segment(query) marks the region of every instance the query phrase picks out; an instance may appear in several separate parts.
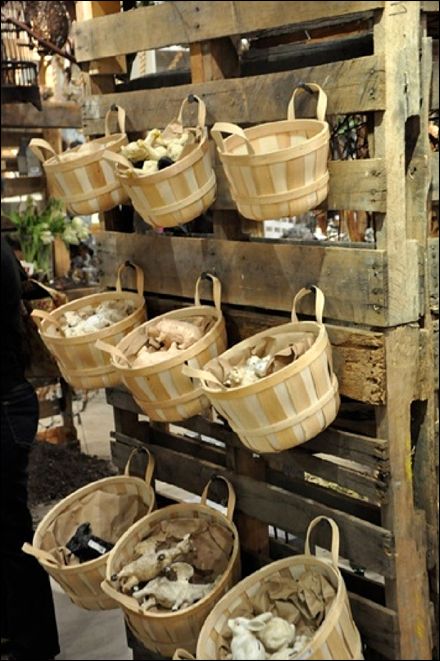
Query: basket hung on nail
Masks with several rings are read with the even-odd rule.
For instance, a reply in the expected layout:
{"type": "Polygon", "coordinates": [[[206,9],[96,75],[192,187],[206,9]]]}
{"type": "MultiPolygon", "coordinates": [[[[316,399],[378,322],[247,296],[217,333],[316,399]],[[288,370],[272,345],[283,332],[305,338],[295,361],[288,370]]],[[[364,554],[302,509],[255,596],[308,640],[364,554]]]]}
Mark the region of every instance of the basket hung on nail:
{"type": "Polygon", "coordinates": [[[313,83],[295,88],[288,106],[287,120],[267,123],[244,129],[229,123],[216,123],[211,130],[229,184],[231,195],[240,213],[246,218],[258,221],[288,217],[302,214],[316,207],[327,197],[329,177],[328,169],[329,143],[329,126],[325,119],[327,97],[319,86],[313,83]],[[312,93],[316,91],[318,95],[316,119],[295,119],[295,102],[299,94],[306,90],[312,93]],[[231,135],[223,140],[222,133],[231,135]]]}
{"type": "Polygon", "coordinates": [[[133,330],[115,347],[99,341],[96,346],[110,354],[112,365],[121,377],[122,382],[131,393],[141,409],[151,420],[174,422],[200,414],[211,406],[200,385],[195,385],[192,379],[182,373],[182,366],[187,365],[201,369],[208,361],[224,352],[227,346],[227,340],[224,320],[221,310],[221,283],[217,278],[209,274],[203,274],[196,282],[194,306],[171,311],[153,319],[133,330]],[[203,277],[212,280],[214,307],[200,304],[200,285],[203,277]]]}
{"type": "Polygon", "coordinates": [[[331,347],[323,320],[324,296],[319,288],[301,289],[294,298],[291,323],[281,325],[261,332],[241,342],[206,364],[202,371],[186,366],[183,372],[201,383],[203,390],[218,413],[224,417],[246,447],[256,453],[279,452],[303,443],[316,436],[335,420],[340,402],[337,378],[333,371],[331,347]],[[316,294],[315,321],[297,321],[296,304],[313,289],[316,294]]]}
{"type": "MultiPolygon", "coordinates": [[[[289,557],[272,563],[245,578],[229,591],[215,606],[205,621],[198,639],[196,658],[202,660],[218,660],[229,658],[228,651],[231,646],[237,647],[243,654],[231,658],[254,659],[298,659],[363,660],[362,643],[359,632],[353,619],[344,581],[338,567],[339,547],[339,531],[335,521],[321,516],[313,520],[308,528],[304,555],[289,557]],[[315,526],[322,520],[328,521],[332,529],[331,560],[310,553],[310,535],[315,526]],[[247,640],[242,642],[232,635],[229,624],[237,618],[247,618],[249,625],[247,640]],[[274,616],[285,621],[275,623],[274,616]]],[[[183,650],[178,650],[173,659],[184,659],[193,658],[183,650]]]]}
{"type": "Polygon", "coordinates": [[[65,380],[75,388],[89,390],[117,386],[120,382],[120,374],[112,367],[109,354],[96,348],[95,343],[99,339],[113,345],[118,344],[126,334],[144,322],[146,318],[145,302],[143,294],[144,279],[143,270],[127,261],[118,268],[116,283],[116,290],[91,295],[70,302],[49,313],[39,310],[33,310],[32,317],[37,323],[42,340],[55,359],[65,380]],[[136,272],[136,292],[122,291],[121,278],[124,269],[130,265],[136,272]]]}
{"type": "MultiPolygon", "coordinates": [[[[192,221],[208,209],[214,201],[216,192],[216,180],[210,156],[207,130],[205,126],[206,110],[204,102],[198,96],[192,95],[183,101],[178,115],[162,132],[156,131],[160,136],[156,149],[165,153],[166,149],[163,145],[167,143],[169,152],[169,141],[176,141],[176,149],[179,141],[187,140],[183,150],[178,150],[178,160],[171,164],[162,158],[158,160],[158,167],[166,166],[157,171],[145,172],[121,154],[107,153],[105,158],[115,166],[115,171],[119,181],[137,212],[146,223],[157,228],[173,227],[192,221]],[[189,99],[198,103],[198,119],[196,128],[183,127],[183,111],[189,99]]],[[[154,167],[154,162],[146,161],[154,167]]],[[[152,151],[149,144],[148,149],[152,151]]]]}
{"type": "Polygon", "coordinates": [[[42,163],[45,171],[49,193],[52,197],[63,200],[69,210],[74,214],[89,215],[95,213],[108,211],[121,204],[126,204],[128,199],[111,166],[104,158],[105,151],[118,152],[123,145],[128,143],[127,136],[125,132],[125,112],[121,107],[117,106],[108,111],[105,120],[105,136],[91,141],[62,153],[57,154],[49,143],[41,139],[32,139],[29,146],[33,152],[42,163]],[[111,134],[109,122],[112,111],[117,111],[119,132],[111,134]]]}
{"type": "MultiPolygon", "coordinates": [[[[238,533],[232,519],[235,505],[235,493],[231,483],[217,475],[226,483],[228,490],[227,515],[207,504],[208,490],[212,481],[208,482],[202,494],[200,503],[182,503],[165,507],[143,518],[126,532],[111,551],[107,565],[106,579],[102,585],[103,591],[120,605],[130,629],[146,648],[171,659],[177,648],[184,647],[194,654],[199,633],[206,618],[220,598],[240,579],[240,562],[238,533]],[[152,608],[145,606],[136,591],[131,594],[122,592],[119,577],[130,572],[123,570],[132,559],[138,544],[153,544],[158,530],[163,533],[173,529],[177,532],[172,533],[175,546],[168,547],[162,542],[155,546],[153,560],[145,568],[149,576],[156,576],[155,572],[160,572],[162,578],[173,572],[179,576],[179,570],[190,563],[195,572],[202,566],[206,575],[215,564],[218,573],[214,582],[203,585],[190,583],[183,587],[183,594],[173,590],[169,599],[178,601],[179,607],[174,610],[159,605],[162,601],[152,608]],[[194,602],[190,603],[194,596],[190,594],[193,589],[203,595],[194,602]],[[182,558],[188,557],[188,544],[192,549],[192,559],[182,562],[182,558]]],[[[139,581],[140,575],[132,580],[139,581]]],[[[148,589],[140,588],[149,594],[148,589]]]]}
{"type": "Polygon", "coordinates": [[[143,448],[138,448],[132,452],[125,468],[124,475],[113,476],[96,481],[74,492],[55,505],[42,520],[35,531],[32,544],[24,544],[23,550],[36,558],[51,577],[57,582],[76,605],[89,610],[104,610],[117,608],[118,604],[102,591],[101,584],[104,579],[109,552],[100,547],[104,540],[110,546],[114,545],[130,526],[151,512],[155,507],[155,494],[151,484],[154,468],[154,459],[150,452],[143,448]],[[140,450],[145,451],[148,457],[144,480],[130,475],[130,465],[134,454],[140,450]],[[90,523],[90,531],[95,535],[90,539],[78,537],[78,526],[90,523]],[[85,557],[92,558],[80,562],[85,557]]]}

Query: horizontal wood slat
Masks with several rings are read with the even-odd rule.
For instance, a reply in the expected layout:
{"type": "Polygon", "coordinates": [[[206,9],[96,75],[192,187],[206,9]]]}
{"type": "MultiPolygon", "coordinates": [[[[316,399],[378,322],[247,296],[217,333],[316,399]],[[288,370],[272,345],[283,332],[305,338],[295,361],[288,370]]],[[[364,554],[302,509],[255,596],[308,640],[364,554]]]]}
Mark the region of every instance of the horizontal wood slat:
{"type": "Polygon", "coordinates": [[[175,44],[190,43],[232,35],[243,35],[250,32],[303,23],[364,12],[383,7],[385,3],[380,1],[336,2],[245,2],[221,1],[205,4],[202,12],[199,1],[178,1],[153,7],[142,8],[122,14],[110,15],[83,22],[77,22],[74,27],[75,55],[79,62],[157,48],[175,44]]]}
{"type": "MultiPolygon", "coordinates": [[[[325,453],[353,461],[379,471],[386,471],[388,466],[387,451],[387,442],[382,439],[373,438],[340,430],[333,427],[330,427],[302,446],[302,450],[307,451],[325,453]]],[[[198,416],[178,423],[177,427],[185,429],[216,439],[228,445],[234,445],[238,446],[239,442],[235,434],[229,430],[221,423],[213,423],[202,417],[198,416]]],[[[122,388],[113,388],[106,391],[107,402],[116,408],[136,413],[142,413],[129,392],[122,388]]]]}
{"type": "Polygon", "coordinates": [[[72,102],[65,103],[49,103],[43,104],[43,109],[40,113],[35,107],[30,104],[6,104],[2,105],[1,116],[1,126],[13,128],[67,128],[82,127],[80,106],[72,102]]]}
{"type": "Polygon", "coordinates": [[[27,195],[38,192],[44,192],[46,187],[46,179],[42,176],[37,177],[28,177],[4,178],[4,187],[2,195],[4,198],[27,195]]]}
{"type": "MultiPolygon", "coordinates": [[[[237,510],[261,521],[295,534],[303,535],[312,517],[320,515],[330,516],[338,523],[341,533],[341,556],[385,576],[393,576],[393,537],[389,531],[345,513],[336,511],[313,500],[235,473],[216,464],[198,459],[181,452],[177,452],[149,442],[148,446],[156,458],[156,478],[195,493],[201,493],[203,487],[213,474],[220,473],[232,481],[237,494],[237,510]]],[[[112,445],[113,460],[120,467],[124,466],[132,446],[140,443],[123,434],[116,432],[117,443],[112,445]]],[[[142,463],[134,457],[133,464],[133,473],[141,473],[142,463]]],[[[317,544],[325,537],[317,533],[317,544]]]]}
{"type": "MultiPolygon", "coordinates": [[[[225,79],[192,85],[184,85],[166,88],[166,103],[163,88],[113,94],[92,96],[87,98],[83,110],[84,131],[88,134],[102,134],[104,130],[104,120],[106,112],[115,103],[124,107],[127,113],[127,132],[142,132],[155,127],[162,128],[177,115],[182,99],[189,94],[196,94],[204,100],[207,108],[207,124],[211,125],[217,121],[254,124],[286,118],[288,103],[293,90],[301,81],[308,80],[320,84],[328,96],[328,115],[366,111],[376,111],[385,109],[384,61],[382,56],[369,56],[360,58],[261,76],[225,79]]],[[[311,116],[315,110],[312,102],[304,96],[298,100],[297,116],[311,116]]]]}
{"type": "MultiPolygon", "coordinates": [[[[326,206],[328,209],[341,210],[386,212],[386,174],[385,163],[383,159],[363,159],[361,160],[337,161],[329,161],[329,167],[330,181],[329,196],[322,206],[326,206]]],[[[216,172],[218,190],[213,208],[218,209],[236,209],[236,205],[231,196],[229,187],[223,167],[217,161],[216,172]]]]}
{"type": "MultiPolygon", "coordinates": [[[[386,257],[384,251],[315,246],[302,246],[281,244],[178,237],[101,232],[97,234],[97,247],[101,260],[101,285],[115,286],[115,255],[119,261],[132,260],[144,269],[145,287],[148,292],[192,298],[197,277],[204,271],[214,272],[219,278],[223,287],[222,300],[226,303],[277,310],[290,311],[294,295],[303,287],[316,283],[326,295],[325,318],[377,326],[387,326],[387,284],[386,257]],[[264,263],[264,278],[260,271],[264,263]]],[[[299,311],[308,314],[313,314],[313,302],[306,298],[299,311]]],[[[131,278],[129,286],[134,287],[131,278]]]]}

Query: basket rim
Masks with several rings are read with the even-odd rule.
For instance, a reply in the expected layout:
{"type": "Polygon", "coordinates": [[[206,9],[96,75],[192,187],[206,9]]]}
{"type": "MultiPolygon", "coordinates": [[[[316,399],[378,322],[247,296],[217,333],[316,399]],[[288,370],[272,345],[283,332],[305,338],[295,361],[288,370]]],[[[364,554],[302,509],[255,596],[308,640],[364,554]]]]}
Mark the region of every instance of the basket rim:
{"type": "Polygon", "coordinates": [[[49,342],[53,342],[54,344],[71,345],[83,344],[93,342],[100,338],[116,333],[123,330],[128,321],[134,321],[136,316],[141,312],[146,311],[145,298],[136,292],[112,290],[93,294],[70,301],[49,313],[54,319],[54,325],[58,318],[67,311],[78,309],[80,302],[84,303],[84,307],[98,297],[103,297],[103,300],[112,300],[127,297],[127,296],[139,301],[139,305],[130,315],[106,328],[86,334],[74,337],[56,336],[49,335],[44,332],[50,324],[49,320],[43,319],[41,325],[41,333],[49,342]]]}
{"type": "MultiPolygon", "coordinates": [[[[34,543],[38,534],[43,536],[41,529],[45,530],[49,524],[68,508],[72,504],[80,498],[93,491],[96,487],[101,486],[109,482],[133,482],[145,489],[149,496],[148,515],[154,510],[155,504],[155,492],[151,484],[147,485],[144,479],[130,475],[117,475],[101,479],[83,486],[73,492],[54,505],[39,523],[33,535],[32,544],[38,548],[42,548],[34,543]]],[[[92,569],[101,565],[104,558],[106,563],[109,555],[112,550],[95,559],[84,562],[77,565],[63,566],[61,565],[57,567],[41,559],[40,562],[52,570],[59,571],[66,573],[74,573],[79,571],[83,568],[92,569]]]]}
{"type": "Polygon", "coordinates": [[[240,544],[238,531],[233,521],[228,519],[225,514],[210,506],[199,503],[177,503],[151,512],[140,519],[123,534],[110,552],[107,563],[105,580],[119,598],[114,600],[123,608],[138,616],[160,620],[187,615],[196,607],[203,605],[222,589],[227,581],[236,562],[240,560],[240,544]],[[191,605],[178,611],[156,612],[142,613],[139,605],[132,605],[132,597],[116,590],[112,584],[111,577],[113,573],[111,567],[113,559],[111,554],[116,555],[120,548],[131,535],[148,522],[147,519],[158,519],[153,523],[158,523],[167,518],[168,514],[177,511],[182,511],[184,508],[189,515],[194,511],[203,512],[221,519],[223,524],[231,530],[234,536],[231,554],[226,568],[216,586],[203,598],[191,605]]]}
{"type": "Polygon", "coordinates": [[[148,320],[128,333],[117,346],[122,352],[121,345],[140,330],[152,325],[162,319],[175,317],[183,311],[192,311],[200,313],[214,313],[217,318],[212,328],[201,338],[192,345],[186,349],[181,351],[178,355],[164,360],[150,367],[130,368],[124,368],[120,366],[112,356],[111,363],[119,372],[127,378],[131,376],[136,377],[146,375],[152,375],[177,366],[192,358],[205,348],[204,344],[208,345],[211,343],[212,337],[224,323],[224,318],[223,313],[214,306],[202,305],[204,306],[193,306],[173,310],[148,320]]]}
{"type": "Polygon", "coordinates": [[[72,149],[64,151],[61,155],[52,156],[43,163],[44,168],[51,174],[56,171],[63,172],[70,169],[87,165],[96,161],[100,161],[105,150],[118,151],[124,142],[128,141],[126,133],[115,133],[108,136],[104,136],[83,144],[93,145],[97,147],[96,151],[82,153],[78,151],[82,145],[80,145],[72,149]],[[69,156],[73,155],[75,158],[62,159],[68,154],[69,156]]]}
{"type": "MultiPolygon", "coordinates": [[[[281,130],[275,132],[275,134],[281,131],[282,128],[286,128],[293,123],[299,123],[304,125],[315,124],[321,125],[320,131],[300,144],[255,154],[238,154],[227,151],[222,151],[217,148],[220,156],[228,162],[236,162],[238,166],[243,160],[250,160],[251,165],[263,165],[280,160],[283,161],[293,159],[314,151],[325,144],[329,139],[329,126],[327,122],[323,122],[315,119],[304,119],[302,120],[284,120],[266,123],[244,129],[246,136],[251,139],[256,139],[270,135],[269,129],[275,127],[281,130]],[[261,136],[258,135],[259,130],[263,127],[268,130],[268,133],[261,136]]],[[[237,136],[231,135],[224,139],[225,149],[230,144],[237,141],[237,136]]]]}
{"type": "Polygon", "coordinates": [[[213,395],[213,399],[228,399],[237,393],[244,397],[264,390],[269,386],[274,386],[278,382],[299,372],[307,366],[311,350],[325,350],[325,346],[328,342],[328,335],[324,324],[320,324],[315,321],[299,321],[297,322],[291,322],[262,331],[240,342],[227,350],[219,356],[210,360],[202,369],[207,370],[212,362],[229,354],[241,348],[245,345],[249,345],[251,341],[256,341],[272,333],[279,333],[285,330],[304,330],[304,324],[315,329],[318,327],[318,333],[312,346],[303,354],[297,359],[268,376],[263,377],[256,382],[251,384],[228,388],[227,390],[222,390],[217,387],[211,387],[203,383],[203,390],[213,395]]]}
{"type": "Polygon", "coordinates": [[[140,181],[142,182],[154,184],[165,181],[175,175],[180,174],[206,155],[207,151],[209,156],[208,143],[208,136],[206,131],[201,141],[192,152],[183,158],[178,160],[168,167],[156,172],[148,174],[140,170],[135,172],[134,180],[136,184],[132,184],[133,177],[130,170],[122,172],[118,163],[115,169],[119,179],[123,181],[125,185],[130,186],[135,185],[140,181]]]}
{"type": "Polygon", "coordinates": [[[240,581],[227,592],[217,603],[209,614],[204,623],[198,637],[196,658],[201,659],[206,657],[198,655],[203,651],[198,647],[203,644],[202,637],[209,638],[209,634],[214,628],[210,621],[216,619],[225,602],[229,602],[231,597],[236,598],[240,597],[259,579],[268,579],[275,572],[293,565],[307,564],[315,564],[324,565],[334,577],[337,582],[337,591],[329,611],[320,627],[316,631],[313,637],[301,653],[301,658],[310,651],[310,646],[318,646],[327,640],[330,628],[335,625],[330,621],[334,615],[335,611],[341,607],[341,601],[344,597],[344,590],[347,595],[345,584],[340,570],[333,565],[330,560],[310,554],[310,555],[305,554],[295,555],[272,562],[254,572],[240,581]],[[204,630],[209,628],[209,633],[204,630]]]}

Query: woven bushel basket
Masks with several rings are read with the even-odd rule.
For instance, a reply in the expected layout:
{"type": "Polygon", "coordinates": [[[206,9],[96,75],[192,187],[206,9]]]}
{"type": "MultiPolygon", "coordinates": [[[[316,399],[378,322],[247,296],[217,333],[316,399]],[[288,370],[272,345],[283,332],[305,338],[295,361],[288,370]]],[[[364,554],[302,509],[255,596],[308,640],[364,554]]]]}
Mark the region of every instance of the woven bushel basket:
{"type": "Polygon", "coordinates": [[[241,355],[243,351],[252,348],[264,339],[292,333],[309,332],[315,337],[313,344],[297,359],[273,373],[249,385],[227,388],[208,370],[214,361],[210,361],[201,371],[185,366],[184,373],[200,381],[205,393],[218,413],[224,417],[246,447],[256,453],[279,452],[308,441],[324,430],[336,417],[340,402],[337,379],[333,371],[331,346],[322,320],[324,304],[324,294],[315,286],[316,296],[315,321],[298,321],[296,314],[296,305],[312,289],[301,289],[294,298],[292,312],[292,322],[263,331],[239,343],[220,356],[219,360],[241,355]]]}
{"type": "Polygon", "coordinates": [[[41,336],[46,346],[56,360],[62,374],[66,381],[74,388],[90,390],[117,386],[120,382],[120,375],[112,366],[108,353],[103,352],[95,347],[96,340],[101,339],[110,344],[118,344],[126,334],[146,320],[145,304],[143,293],[143,284],[144,278],[142,270],[135,265],[130,264],[136,271],[137,293],[122,291],[121,284],[121,273],[128,264],[122,264],[118,270],[116,285],[116,291],[99,293],[77,299],[66,304],[49,313],[38,310],[33,310],[32,317],[37,322],[41,336]],[[76,337],[65,337],[57,330],[59,318],[67,311],[79,310],[84,307],[90,305],[94,307],[106,301],[125,300],[132,300],[136,307],[135,311],[124,319],[104,329],[76,337]]]}
{"type": "Polygon", "coordinates": [[[243,130],[239,126],[228,123],[216,123],[210,132],[216,143],[233,198],[240,213],[246,218],[258,221],[288,217],[302,214],[316,207],[327,197],[329,176],[327,163],[329,152],[329,124],[324,120],[328,98],[317,84],[310,84],[305,88],[318,91],[317,119],[295,119],[295,98],[305,89],[299,86],[293,93],[288,107],[287,120],[262,124],[243,130]],[[223,141],[222,133],[232,134],[223,141]]]}
{"type": "Polygon", "coordinates": [[[210,360],[225,351],[227,343],[225,324],[221,309],[221,282],[210,274],[213,284],[213,296],[215,307],[201,305],[199,292],[201,277],[197,280],[195,294],[195,306],[172,311],[151,320],[140,326],[130,333],[115,347],[107,345],[100,341],[96,346],[112,354],[112,365],[119,374],[123,383],[132,394],[137,404],[151,420],[173,422],[186,419],[200,413],[210,407],[209,401],[200,386],[196,386],[192,379],[182,373],[182,366],[186,364],[196,368],[201,368],[210,360]],[[217,320],[204,336],[187,349],[181,351],[178,355],[164,360],[154,365],[134,369],[126,366],[125,353],[131,351],[138,351],[146,342],[145,332],[148,327],[154,325],[162,319],[177,319],[190,322],[192,318],[202,316],[213,317],[217,320]]]}
{"type": "MultiPolygon", "coordinates": [[[[313,520],[308,528],[304,554],[283,559],[272,563],[254,573],[240,582],[219,601],[205,621],[198,640],[196,658],[200,660],[211,660],[220,659],[219,650],[222,639],[222,633],[227,627],[227,622],[238,609],[242,609],[249,605],[250,613],[252,608],[250,601],[256,594],[267,579],[298,579],[304,571],[312,570],[322,575],[330,582],[337,592],[326,618],[304,650],[293,658],[297,659],[330,660],[363,660],[362,644],[359,632],[353,620],[345,584],[338,568],[339,544],[339,531],[335,521],[321,516],[313,520]],[[309,541],[312,530],[320,520],[327,520],[332,529],[331,560],[312,555],[309,541]]],[[[183,650],[177,650],[174,659],[192,658],[183,650]]]]}
{"type": "MultiPolygon", "coordinates": [[[[214,201],[216,192],[216,181],[210,155],[207,130],[205,126],[206,112],[205,104],[199,97],[193,96],[198,102],[198,124],[196,129],[188,129],[196,135],[197,142],[192,150],[170,166],[151,175],[135,170],[131,162],[120,154],[106,153],[106,159],[116,164],[115,170],[121,184],[137,212],[146,223],[154,227],[161,228],[173,227],[190,222],[207,210],[214,201]]],[[[182,133],[184,129],[182,119],[183,108],[189,99],[184,99],[178,116],[169,126],[177,133],[182,133]]]]}
{"type": "Polygon", "coordinates": [[[108,211],[121,204],[127,203],[128,199],[111,166],[104,158],[105,151],[118,152],[122,146],[128,143],[125,131],[125,112],[121,107],[117,107],[119,128],[119,133],[110,134],[109,119],[112,110],[108,111],[105,120],[105,136],[68,150],[61,154],[57,154],[49,143],[39,138],[32,139],[29,145],[32,151],[43,164],[47,180],[48,189],[51,196],[62,200],[73,214],[88,215],[95,213],[108,211]],[[48,159],[45,155],[45,151],[50,154],[48,159]]]}
{"type": "MultiPolygon", "coordinates": [[[[125,468],[124,475],[109,477],[92,483],[74,492],[55,505],[42,520],[35,531],[32,545],[25,543],[22,550],[36,558],[47,572],[63,589],[70,598],[77,606],[90,610],[104,610],[117,608],[118,604],[101,590],[101,584],[105,577],[109,552],[98,558],[75,565],[61,565],[45,547],[45,537],[50,526],[51,528],[60,515],[65,515],[83,499],[94,492],[99,491],[119,496],[136,496],[142,517],[150,513],[155,507],[155,494],[151,484],[154,468],[154,459],[149,452],[141,448],[148,453],[148,463],[145,475],[145,480],[130,475],[130,462],[137,449],[132,452],[125,468]]],[[[72,521],[72,536],[78,524],[83,523],[76,514],[72,521]]]]}
{"type": "Polygon", "coordinates": [[[227,516],[206,504],[208,491],[212,479],[206,486],[202,495],[200,504],[184,503],[168,506],[147,516],[139,521],[124,534],[111,552],[108,560],[106,578],[102,585],[103,590],[113,599],[118,602],[124,613],[127,624],[133,633],[148,650],[159,653],[166,658],[171,659],[177,648],[182,647],[195,654],[199,633],[205,620],[218,601],[240,578],[240,564],[238,532],[232,520],[235,504],[235,493],[232,486],[228,481],[221,478],[228,485],[228,493],[227,516]],[[201,518],[224,526],[232,532],[234,539],[231,555],[226,569],[220,580],[209,594],[189,607],[173,612],[144,612],[133,598],[118,591],[113,586],[111,577],[133,558],[133,547],[148,535],[161,521],[180,518],[201,518]]]}

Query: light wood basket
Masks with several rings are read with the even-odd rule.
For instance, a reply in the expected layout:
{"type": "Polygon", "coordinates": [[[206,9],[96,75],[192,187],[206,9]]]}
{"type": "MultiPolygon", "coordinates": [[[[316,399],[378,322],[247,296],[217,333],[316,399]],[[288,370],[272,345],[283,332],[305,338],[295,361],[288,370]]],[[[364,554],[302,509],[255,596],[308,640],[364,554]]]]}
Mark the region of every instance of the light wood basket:
{"type": "MultiPolygon", "coordinates": [[[[363,660],[362,644],[359,632],[353,620],[345,584],[338,568],[339,546],[339,531],[335,522],[327,517],[319,516],[311,522],[308,529],[305,547],[305,554],[283,559],[272,563],[254,573],[240,582],[219,601],[205,621],[198,640],[196,658],[202,660],[212,660],[220,658],[218,653],[222,638],[222,633],[227,627],[227,622],[239,608],[249,607],[250,613],[252,608],[250,601],[258,592],[265,581],[269,579],[298,579],[305,570],[313,570],[324,576],[336,590],[336,596],[324,621],[313,638],[302,652],[295,658],[318,660],[323,659],[346,660],[363,660]],[[331,560],[312,555],[310,549],[310,535],[314,527],[322,520],[328,521],[332,529],[331,560]]],[[[189,659],[194,658],[185,650],[177,650],[173,659],[189,659]]]]}
{"type": "Polygon", "coordinates": [[[196,368],[201,368],[210,360],[225,351],[227,344],[225,324],[221,309],[221,282],[211,274],[205,274],[213,282],[213,296],[215,307],[200,304],[200,287],[202,276],[198,278],[195,291],[195,306],[171,311],[145,323],[131,332],[115,347],[101,341],[97,342],[96,347],[112,355],[112,365],[119,374],[123,383],[132,394],[137,404],[151,420],[174,422],[186,419],[200,413],[210,407],[210,403],[200,386],[196,386],[190,378],[182,373],[182,367],[186,364],[196,368]],[[153,366],[134,369],[126,366],[125,354],[140,349],[146,342],[145,329],[155,324],[161,319],[176,319],[187,321],[196,316],[207,316],[216,318],[215,324],[203,337],[190,347],[180,353],[153,366]]]}
{"type": "Polygon", "coordinates": [[[207,505],[208,490],[212,480],[208,483],[203,491],[200,504],[186,503],[168,506],[147,516],[139,521],[124,534],[111,552],[107,565],[106,579],[101,586],[107,595],[118,602],[124,613],[128,625],[134,634],[147,649],[158,653],[170,659],[178,647],[182,646],[195,654],[198,636],[205,620],[218,601],[240,578],[240,561],[238,532],[232,520],[235,506],[235,493],[231,484],[224,477],[216,476],[226,482],[228,489],[228,503],[226,516],[217,510],[207,505]],[[111,577],[132,559],[134,546],[148,535],[156,525],[162,521],[181,518],[200,518],[227,527],[234,536],[233,548],[227,568],[212,592],[191,606],[175,612],[144,612],[133,597],[121,593],[114,588],[111,577]]]}
{"type": "Polygon", "coordinates": [[[74,492],[55,505],[42,520],[35,531],[32,545],[25,543],[22,550],[35,557],[47,572],[63,589],[73,602],[79,607],[90,610],[105,610],[117,608],[118,604],[101,590],[101,584],[105,577],[108,553],[96,559],[72,566],[63,566],[47,551],[43,549],[45,535],[47,530],[59,516],[67,511],[81,499],[94,491],[99,490],[118,495],[136,495],[141,503],[145,504],[145,514],[151,513],[155,507],[155,494],[151,485],[155,462],[150,452],[144,448],[136,448],[131,454],[125,468],[124,475],[109,477],[92,483],[74,492]],[[148,453],[148,463],[144,480],[130,475],[130,466],[133,455],[140,450],[148,453]]]}
{"type": "Polygon", "coordinates": [[[241,342],[221,355],[226,358],[242,353],[244,349],[254,347],[260,340],[289,332],[311,332],[316,337],[313,345],[300,357],[285,367],[251,385],[227,388],[209,371],[211,360],[202,371],[189,367],[183,367],[184,373],[200,381],[204,391],[214,408],[225,418],[247,448],[256,453],[268,453],[282,451],[303,443],[319,434],[335,419],[340,403],[337,379],[333,371],[331,347],[323,320],[324,296],[320,288],[301,289],[294,298],[292,312],[292,322],[259,333],[241,342]],[[313,289],[316,293],[315,321],[297,321],[296,304],[313,289]]]}
{"type": "Polygon", "coordinates": [[[258,221],[288,217],[302,214],[316,207],[328,196],[329,125],[324,121],[328,97],[318,85],[312,83],[295,89],[288,106],[287,120],[262,124],[243,130],[239,126],[228,123],[216,123],[210,132],[216,143],[233,198],[240,213],[246,218],[258,221]],[[305,89],[318,92],[317,119],[295,119],[295,99],[305,89]],[[223,141],[222,133],[232,134],[223,141]]]}
{"type": "MultiPolygon", "coordinates": [[[[216,181],[210,155],[207,130],[205,126],[206,114],[205,104],[199,97],[191,95],[198,103],[198,123],[195,132],[199,141],[189,153],[167,168],[152,174],[144,174],[134,168],[131,162],[120,154],[106,152],[105,158],[115,165],[115,171],[122,186],[137,212],[146,223],[157,228],[166,228],[188,223],[196,218],[209,208],[215,199],[216,189],[216,181]]],[[[176,129],[183,130],[182,114],[188,99],[183,100],[178,117],[170,124],[176,129]]]]}
{"type": "Polygon", "coordinates": [[[95,344],[98,339],[103,339],[110,344],[118,344],[126,334],[141,324],[146,318],[145,301],[143,295],[144,278],[142,269],[135,265],[127,262],[119,267],[116,282],[116,291],[93,294],[70,302],[49,313],[39,310],[32,311],[32,317],[37,322],[41,336],[48,349],[54,357],[64,378],[74,388],[90,390],[117,386],[120,382],[120,374],[112,367],[109,355],[96,348],[95,344]],[[63,337],[57,329],[60,317],[67,311],[78,310],[88,305],[96,306],[102,302],[122,299],[131,300],[136,304],[136,309],[131,315],[107,328],[91,333],[77,337],[63,337]],[[128,266],[132,266],[136,271],[137,293],[122,291],[121,282],[122,271],[128,266]]]}
{"type": "Polygon", "coordinates": [[[109,121],[110,115],[113,109],[109,110],[105,119],[105,136],[66,151],[61,154],[57,154],[49,143],[39,138],[32,139],[29,145],[31,150],[43,164],[47,179],[47,184],[50,195],[63,201],[73,214],[89,215],[95,213],[107,211],[121,204],[127,203],[128,199],[111,166],[104,158],[105,151],[118,152],[123,145],[128,144],[125,128],[125,111],[117,105],[114,109],[118,112],[119,133],[110,134],[109,121]]]}

